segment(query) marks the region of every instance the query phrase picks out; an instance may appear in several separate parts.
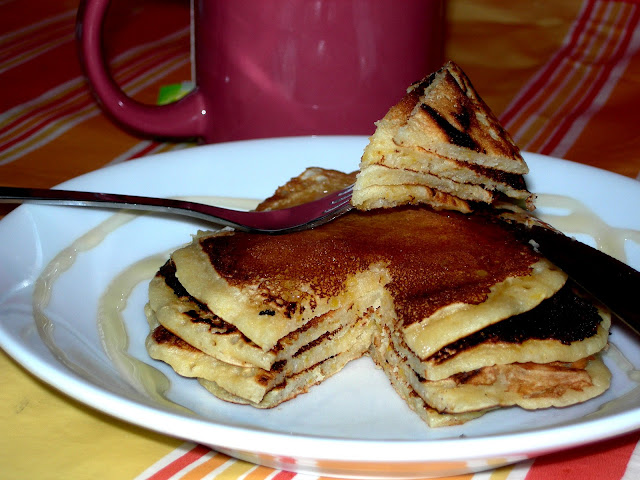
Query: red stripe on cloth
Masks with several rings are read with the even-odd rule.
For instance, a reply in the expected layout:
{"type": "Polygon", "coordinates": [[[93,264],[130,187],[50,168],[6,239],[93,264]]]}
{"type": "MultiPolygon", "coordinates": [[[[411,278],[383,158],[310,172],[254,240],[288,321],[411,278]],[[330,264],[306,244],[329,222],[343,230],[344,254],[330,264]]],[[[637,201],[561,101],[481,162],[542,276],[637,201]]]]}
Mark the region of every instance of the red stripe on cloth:
{"type": "Polygon", "coordinates": [[[147,478],[147,480],[164,480],[171,477],[189,465],[193,463],[208,453],[210,449],[201,445],[196,445],[195,447],[187,452],[183,455],[161,469],[157,472],[147,478]]]}
{"type": "Polygon", "coordinates": [[[520,94],[516,101],[503,112],[500,118],[501,122],[506,126],[519,112],[523,108],[542,90],[545,84],[564,58],[575,48],[588,24],[597,0],[587,0],[578,18],[575,23],[569,39],[564,45],[547,64],[544,69],[532,83],[528,85],[526,90],[520,94]]]}
{"type": "MultiPolygon", "coordinates": [[[[579,104],[574,107],[563,119],[559,127],[539,152],[543,154],[550,154],[566,134],[578,117],[587,111],[598,94],[611,76],[612,68],[602,68],[599,73],[595,81],[590,85],[588,93],[579,104]]],[[[605,60],[610,65],[615,65],[622,59],[628,48],[635,30],[640,20],[640,9],[635,8],[631,18],[625,29],[625,33],[613,56],[605,60]]]]}
{"type": "Polygon", "coordinates": [[[544,456],[536,459],[524,480],[587,480],[591,479],[606,480],[620,480],[624,474],[631,455],[640,438],[640,431],[608,441],[577,448],[544,456]]]}
{"type": "Polygon", "coordinates": [[[271,480],[289,480],[296,476],[297,474],[293,472],[285,471],[279,471],[277,474],[272,477],[271,476],[271,480]]]}

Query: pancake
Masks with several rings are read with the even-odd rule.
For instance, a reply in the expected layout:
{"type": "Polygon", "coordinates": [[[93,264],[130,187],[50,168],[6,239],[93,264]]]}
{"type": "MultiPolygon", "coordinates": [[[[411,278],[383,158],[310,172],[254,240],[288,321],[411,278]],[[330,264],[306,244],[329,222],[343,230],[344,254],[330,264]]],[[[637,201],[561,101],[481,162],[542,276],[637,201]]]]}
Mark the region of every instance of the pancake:
{"type": "Polygon", "coordinates": [[[260,402],[253,402],[247,399],[232,394],[219,386],[216,382],[200,378],[198,380],[203,387],[220,399],[228,402],[247,405],[263,409],[272,408],[301,394],[306,393],[311,387],[320,383],[338,372],[350,361],[360,358],[366,350],[364,346],[370,344],[370,339],[365,336],[361,336],[358,342],[350,348],[323,361],[304,371],[286,378],[279,384],[268,392],[260,402]]]}
{"type": "Polygon", "coordinates": [[[506,319],[448,344],[429,356],[421,358],[410,349],[397,332],[390,335],[394,348],[406,361],[417,374],[428,380],[440,380],[460,372],[470,372],[486,366],[533,362],[539,364],[558,362],[571,363],[590,356],[605,349],[608,343],[608,334],[612,316],[606,309],[595,307],[591,301],[582,297],[577,286],[569,281],[561,290],[529,311],[506,319]]]}
{"type": "MultiPolygon", "coordinates": [[[[302,375],[329,359],[346,351],[359,352],[359,356],[366,352],[371,341],[371,335],[367,316],[361,316],[352,328],[339,328],[322,336],[299,349],[288,358],[274,364],[270,371],[255,367],[243,367],[224,362],[204,353],[160,325],[155,327],[147,338],[146,347],[151,357],[169,364],[180,375],[214,382],[230,394],[252,403],[260,403],[268,392],[282,383],[287,379],[302,375]]],[[[329,370],[330,363],[323,367],[326,377],[337,372],[329,370]]]]}
{"type": "MultiPolygon", "coordinates": [[[[355,211],[314,230],[274,236],[230,231],[199,233],[188,247],[177,250],[150,284],[149,316],[176,333],[162,333],[173,341],[159,341],[153,333],[146,344],[151,356],[169,364],[181,375],[197,378],[208,391],[225,400],[267,409],[296,396],[328,376],[336,373],[347,362],[368,352],[387,373],[401,395],[429,425],[459,424],[505,404],[534,408],[575,403],[599,394],[606,385],[606,375],[597,358],[579,369],[572,365],[598,354],[606,345],[610,321],[607,311],[596,309],[575,285],[567,281],[566,275],[496,222],[489,221],[484,213],[463,214],[424,207],[404,207],[366,212],[355,211]],[[570,388],[556,398],[545,395],[541,384],[537,403],[514,391],[515,385],[528,385],[525,372],[546,372],[546,392],[557,378],[568,384],[592,383],[580,391],[570,388]],[[239,312],[239,320],[219,308],[224,301],[253,306],[239,312]],[[485,379],[491,373],[498,383],[478,385],[459,381],[463,378],[485,379]],[[306,363],[296,362],[297,351],[320,351],[306,363]],[[205,274],[193,277],[191,266],[205,258],[205,274]],[[344,330],[344,339],[331,341],[331,328],[344,330]],[[588,311],[586,326],[580,326],[581,310],[588,311]],[[546,337],[539,319],[549,319],[546,337]],[[494,398],[489,403],[471,399],[476,396],[494,398]],[[212,279],[219,284],[217,291],[209,286],[212,279]],[[184,259],[197,251],[199,259],[184,259]],[[382,351],[371,346],[384,344],[382,351]]],[[[343,182],[349,177],[345,174],[336,176],[343,182]]]]}
{"type": "Polygon", "coordinates": [[[435,208],[456,210],[467,213],[474,209],[476,203],[493,204],[506,198],[533,208],[533,196],[527,189],[523,175],[529,171],[512,139],[477,93],[462,70],[451,61],[442,69],[410,87],[400,102],[392,107],[382,120],[376,123],[377,128],[363,154],[353,193],[353,205],[364,210],[408,204],[426,203],[435,208]]]}
{"type": "Polygon", "coordinates": [[[448,62],[439,70],[421,81],[414,84],[407,90],[409,94],[418,98],[418,102],[414,108],[412,117],[400,130],[397,136],[399,144],[412,143],[417,140],[419,145],[426,150],[447,158],[454,158],[472,164],[516,174],[528,174],[528,168],[517,146],[475,89],[469,79],[459,66],[452,62],[448,62]]]}
{"type": "Polygon", "coordinates": [[[332,230],[317,229],[293,234],[277,236],[223,232],[197,238],[188,246],[178,250],[171,255],[176,267],[176,276],[189,293],[217,315],[234,326],[253,342],[265,350],[270,350],[285,336],[301,328],[310,321],[332,310],[347,308],[359,302],[375,306],[380,284],[384,282],[385,271],[364,259],[346,263],[330,262],[325,260],[342,254],[348,243],[346,238],[332,237],[332,230]]]}
{"type": "Polygon", "coordinates": [[[557,291],[565,282],[566,276],[528,246],[518,241],[505,228],[476,217],[434,211],[430,209],[406,207],[385,211],[353,212],[317,229],[276,236],[238,232],[224,232],[196,238],[190,246],[177,250],[172,256],[180,282],[192,296],[264,349],[272,349],[279,339],[327,311],[362,302],[375,308],[387,283],[394,300],[399,323],[411,348],[421,355],[485,326],[531,308],[557,291]]]}
{"type": "Polygon", "coordinates": [[[239,366],[252,366],[268,370],[276,363],[285,360],[304,346],[329,332],[335,331],[339,328],[350,328],[358,319],[351,309],[343,312],[330,311],[323,315],[312,320],[299,329],[292,332],[280,339],[272,349],[265,351],[244,335],[234,326],[212,313],[207,307],[191,297],[175,277],[175,265],[170,261],[166,262],[149,284],[149,315],[153,315],[154,320],[171,332],[203,352],[219,360],[239,366]]]}
{"type": "Polygon", "coordinates": [[[469,372],[461,372],[439,381],[429,381],[419,376],[396,351],[381,342],[371,349],[371,355],[391,380],[393,387],[430,427],[456,425],[468,420],[466,414],[476,418],[496,408],[514,406],[532,410],[553,407],[563,407],[585,401],[606,391],[610,383],[610,373],[599,357],[591,357],[571,363],[553,362],[545,364],[527,363],[515,363],[485,367],[469,372]]]}
{"type": "MultiPolygon", "coordinates": [[[[477,380],[488,374],[489,368],[506,365],[497,377],[514,377],[513,372],[534,371],[529,365],[573,364],[600,352],[606,345],[609,323],[607,311],[598,312],[586,299],[583,306],[591,308],[591,330],[580,339],[567,340],[539,334],[540,318],[555,319],[558,304],[570,318],[564,323],[550,323],[561,332],[577,332],[576,286],[567,281],[566,275],[498,223],[488,221],[484,213],[463,214],[421,206],[364,212],[354,211],[333,222],[313,230],[276,236],[227,231],[198,234],[190,246],[177,250],[151,283],[149,313],[190,347],[150,339],[147,346],[151,356],[169,363],[179,374],[198,378],[201,384],[220,398],[263,408],[272,407],[307,390],[320,379],[336,373],[349,358],[358,358],[384,337],[385,352],[372,354],[408,403],[423,409],[419,416],[432,425],[457,424],[504,405],[535,406],[519,394],[512,395],[513,385],[502,380],[496,385],[471,386],[456,381],[472,371],[477,380]],[[322,355],[313,356],[310,365],[294,362],[296,351],[309,348],[315,343],[322,355]],[[330,345],[326,333],[337,327],[352,333],[348,340],[330,345]],[[241,310],[238,321],[219,306],[225,301],[254,306],[241,310]],[[476,395],[494,397],[495,403],[481,404],[467,399],[476,395]],[[192,264],[205,262],[206,274],[192,276],[192,264]],[[441,390],[452,401],[451,405],[434,400],[441,390]],[[216,291],[208,285],[212,278],[222,286],[216,291]],[[371,313],[373,320],[365,324],[361,320],[371,313]],[[184,259],[197,251],[200,259],[184,259]],[[338,360],[328,360],[349,351],[338,360]],[[262,334],[268,332],[268,343],[262,334]]],[[[603,375],[587,374],[594,386],[579,394],[568,390],[557,399],[538,402],[539,406],[582,401],[603,391],[603,375]]],[[[566,367],[563,378],[584,378],[584,369],[566,367]]],[[[557,365],[540,371],[558,371],[557,365]]],[[[514,382],[525,382],[522,374],[514,382]]]]}
{"type": "Polygon", "coordinates": [[[355,182],[357,172],[347,173],[336,170],[317,167],[308,167],[299,175],[291,179],[285,184],[277,188],[274,194],[260,203],[255,209],[258,211],[276,210],[309,202],[319,199],[331,192],[337,191],[349,186],[355,182]]]}

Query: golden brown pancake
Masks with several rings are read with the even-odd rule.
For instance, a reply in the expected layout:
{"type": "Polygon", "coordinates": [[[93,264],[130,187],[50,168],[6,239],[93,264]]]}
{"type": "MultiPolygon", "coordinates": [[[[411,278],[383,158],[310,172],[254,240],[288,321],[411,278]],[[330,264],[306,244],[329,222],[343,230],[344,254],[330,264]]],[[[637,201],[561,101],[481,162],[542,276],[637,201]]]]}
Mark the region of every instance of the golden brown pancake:
{"type": "Polygon", "coordinates": [[[275,194],[261,202],[256,208],[257,211],[274,210],[285,208],[309,202],[321,198],[329,193],[342,189],[351,185],[355,182],[357,172],[347,173],[335,170],[316,167],[308,167],[299,175],[291,179],[284,185],[278,187],[275,194]]]}
{"type": "Polygon", "coordinates": [[[271,350],[262,349],[244,335],[235,327],[213,313],[207,307],[190,296],[175,276],[175,265],[169,260],[158,272],[149,284],[149,313],[158,323],[196,348],[217,359],[237,366],[253,366],[268,370],[276,363],[287,359],[301,348],[325,334],[341,328],[350,328],[358,319],[354,312],[347,310],[343,312],[330,311],[323,315],[313,319],[300,328],[281,338],[271,350]]]}
{"type": "MultiPolygon", "coordinates": [[[[269,370],[253,366],[240,366],[224,362],[201,351],[160,325],[153,328],[146,342],[146,348],[152,358],[163,361],[169,365],[182,376],[202,379],[213,382],[231,395],[243,398],[250,403],[261,404],[265,396],[274,389],[293,378],[307,378],[310,372],[329,359],[348,351],[359,357],[366,352],[371,341],[371,334],[368,324],[368,317],[360,317],[351,328],[339,328],[325,334],[299,349],[287,358],[273,364],[269,370]]],[[[291,392],[300,393],[298,389],[308,387],[308,381],[291,392]]],[[[325,364],[325,377],[337,372],[328,372],[325,364]]]]}
{"type": "Polygon", "coordinates": [[[532,309],[528,311],[491,325],[448,344],[429,356],[421,358],[408,348],[400,335],[393,333],[391,339],[394,349],[403,356],[414,371],[426,380],[440,380],[459,372],[473,371],[486,366],[533,362],[539,364],[554,362],[572,363],[601,351],[607,346],[611,315],[605,309],[596,307],[579,293],[579,287],[569,281],[561,290],[532,309]]]}
{"type": "Polygon", "coordinates": [[[266,394],[260,402],[253,402],[246,398],[234,395],[227,390],[219,386],[216,382],[200,378],[198,380],[202,386],[217,397],[228,402],[248,405],[258,408],[272,408],[301,394],[308,392],[309,388],[320,383],[338,372],[350,361],[360,358],[365,352],[370,339],[362,335],[353,346],[319,363],[308,369],[286,378],[266,394]]]}
{"type": "Polygon", "coordinates": [[[447,158],[452,158],[504,172],[519,174],[528,173],[528,168],[521,155],[518,147],[474,88],[469,79],[459,66],[452,62],[448,62],[438,71],[410,87],[408,93],[417,98],[410,121],[403,125],[397,135],[398,143],[402,145],[406,141],[412,143],[417,138],[420,146],[426,150],[447,158]]]}
{"type": "Polygon", "coordinates": [[[505,198],[524,203],[533,208],[533,196],[527,189],[522,174],[527,173],[527,167],[512,139],[474,89],[467,77],[458,66],[450,62],[437,72],[411,86],[401,101],[390,109],[383,119],[376,123],[377,127],[364,152],[354,189],[353,204],[363,210],[409,204],[426,203],[437,209],[451,209],[467,213],[474,209],[474,204],[478,202],[492,204],[505,198]]]}
{"type": "Polygon", "coordinates": [[[429,381],[417,374],[397,352],[382,341],[376,340],[370,351],[375,361],[386,373],[395,389],[414,411],[431,427],[455,425],[477,417],[497,408],[516,405],[526,409],[535,409],[573,405],[601,394],[609,387],[610,373],[599,357],[591,357],[571,363],[553,362],[544,364],[528,363],[515,363],[485,367],[471,371],[459,373],[438,381],[429,381]]]}

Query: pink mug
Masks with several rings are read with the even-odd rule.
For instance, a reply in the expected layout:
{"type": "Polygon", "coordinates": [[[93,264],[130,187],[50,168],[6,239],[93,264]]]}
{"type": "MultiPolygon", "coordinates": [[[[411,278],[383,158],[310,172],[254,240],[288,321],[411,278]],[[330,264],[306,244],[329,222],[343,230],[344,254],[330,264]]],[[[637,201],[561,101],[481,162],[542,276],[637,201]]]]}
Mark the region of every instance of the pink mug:
{"type": "Polygon", "coordinates": [[[78,34],[81,60],[93,92],[104,109],[123,125],[141,134],[158,137],[185,138],[197,137],[207,143],[255,138],[322,134],[373,134],[375,124],[401,97],[409,85],[440,67],[443,60],[444,6],[441,0],[193,0],[195,67],[195,89],[177,102],[160,106],[143,104],[126,96],[109,74],[102,52],[102,27],[110,0],[83,0],[78,17],[78,34]]]}

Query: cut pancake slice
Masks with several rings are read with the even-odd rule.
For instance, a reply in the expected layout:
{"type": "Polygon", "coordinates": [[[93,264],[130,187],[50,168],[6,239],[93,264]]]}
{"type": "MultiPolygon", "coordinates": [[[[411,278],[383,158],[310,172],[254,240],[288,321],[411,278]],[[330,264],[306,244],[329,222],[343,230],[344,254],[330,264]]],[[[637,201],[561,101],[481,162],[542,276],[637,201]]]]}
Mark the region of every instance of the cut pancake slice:
{"type": "Polygon", "coordinates": [[[430,426],[460,424],[461,414],[481,414],[499,407],[518,406],[527,409],[562,407],[582,402],[601,394],[609,387],[610,374],[598,355],[607,347],[610,313],[594,306],[571,281],[552,297],[526,313],[514,316],[492,325],[448,345],[426,359],[419,359],[404,343],[400,333],[385,325],[381,336],[375,340],[371,353],[374,359],[387,373],[398,391],[430,426]]]}
{"type": "Polygon", "coordinates": [[[394,352],[390,351],[390,347],[383,334],[374,338],[369,351],[370,355],[374,361],[384,372],[396,392],[417,415],[423,421],[430,427],[441,427],[459,425],[479,417],[491,410],[491,409],[461,413],[446,413],[440,412],[434,408],[418,394],[409,381],[409,377],[403,368],[397,368],[397,356],[394,352]]]}
{"type": "Polygon", "coordinates": [[[397,140],[400,145],[415,144],[426,150],[447,158],[451,158],[509,173],[522,174],[528,173],[528,168],[515,143],[474,88],[469,79],[459,66],[452,62],[448,62],[438,71],[411,86],[408,93],[418,98],[409,121],[400,128],[397,134],[397,140]]]}
{"type": "Polygon", "coordinates": [[[470,372],[462,372],[439,381],[429,381],[419,376],[393,348],[389,348],[383,343],[376,349],[372,348],[371,353],[376,362],[387,374],[398,392],[412,408],[419,407],[416,411],[430,426],[456,425],[467,420],[466,415],[481,415],[496,408],[514,406],[532,410],[553,407],[562,407],[586,401],[603,393],[609,386],[611,377],[609,371],[598,356],[582,359],[572,363],[554,362],[544,364],[528,363],[515,363],[481,368],[470,372]]]}
{"type": "Polygon", "coordinates": [[[371,341],[371,334],[368,317],[360,317],[351,328],[342,328],[329,332],[307,345],[303,346],[288,358],[273,365],[271,370],[266,370],[256,367],[242,367],[224,362],[204,353],[160,325],[154,328],[147,339],[146,346],[151,357],[169,364],[179,375],[212,381],[231,394],[252,403],[260,403],[268,392],[288,379],[314,368],[328,359],[348,350],[359,350],[361,356],[367,349],[371,341]]]}
{"type": "Polygon", "coordinates": [[[362,304],[375,307],[380,286],[386,282],[384,270],[365,263],[368,259],[352,262],[330,262],[325,258],[333,253],[340,255],[347,250],[349,240],[344,232],[342,237],[335,236],[329,241],[331,230],[317,230],[275,236],[224,231],[196,238],[190,245],[174,252],[171,257],[176,267],[176,277],[192,297],[239,330],[248,338],[264,350],[271,350],[285,336],[302,328],[310,321],[330,311],[362,304]]]}
{"type": "Polygon", "coordinates": [[[510,317],[450,343],[427,357],[419,357],[405,343],[400,333],[396,331],[389,334],[393,347],[419,376],[427,380],[440,380],[462,372],[470,372],[486,366],[533,362],[539,364],[558,362],[571,363],[600,352],[607,347],[611,316],[609,312],[593,305],[591,301],[584,298],[576,285],[569,281],[561,290],[529,311],[510,317]]]}
{"type": "Polygon", "coordinates": [[[487,106],[477,94],[466,76],[458,66],[450,62],[439,71],[411,86],[401,101],[390,109],[383,119],[376,123],[377,127],[363,154],[354,190],[352,202],[357,208],[365,210],[404,204],[428,203],[435,208],[458,210],[466,213],[472,210],[477,202],[491,204],[503,198],[524,203],[533,209],[533,195],[527,190],[523,175],[528,169],[517,147],[487,106]]]}
{"type": "MultiPolygon", "coordinates": [[[[567,279],[566,274],[542,257],[531,266],[530,274],[510,276],[489,286],[488,292],[481,301],[469,301],[465,302],[453,301],[431,312],[420,319],[406,319],[403,325],[397,327],[408,347],[421,358],[426,358],[452,342],[513,316],[527,312],[552,296],[563,287],[567,279]]],[[[480,275],[484,275],[487,270],[483,270],[480,275]]]]}
{"type": "Polygon", "coordinates": [[[221,361],[240,366],[255,367],[270,370],[274,364],[290,357],[302,347],[330,332],[334,332],[340,328],[351,328],[358,319],[354,309],[344,309],[340,311],[330,311],[306,323],[300,328],[288,334],[279,340],[273,348],[264,350],[244,335],[234,326],[220,318],[186,292],[175,276],[175,265],[169,260],[158,272],[149,285],[149,310],[160,325],[201,351],[221,361]]]}
{"type": "Polygon", "coordinates": [[[465,187],[465,192],[460,192],[458,183],[443,177],[438,177],[432,174],[392,168],[382,165],[372,165],[367,170],[367,174],[361,176],[354,192],[354,202],[361,202],[362,210],[369,210],[377,208],[389,208],[399,205],[408,204],[412,205],[427,204],[437,209],[457,210],[466,213],[472,212],[468,201],[492,201],[493,196],[479,186],[465,187]],[[458,191],[457,197],[447,192],[458,191]]]}
{"type": "Polygon", "coordinates": [[[299,395],[307,392],[310,388],[337,373],[350,361],[360,358],[367,350],[371,338],[363,335],[352,347],[322,361],[310,368],[285,378],[282,382],[270,390],[260,402],[254,402],[231,393],[213,381],[200,378],[199,383],[215,396],[228,402],[247,405],[262,409],[272,408],[299,395]]]}

